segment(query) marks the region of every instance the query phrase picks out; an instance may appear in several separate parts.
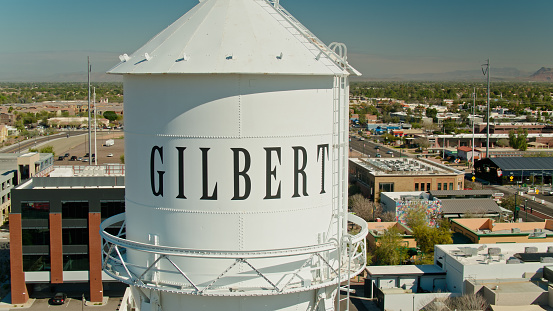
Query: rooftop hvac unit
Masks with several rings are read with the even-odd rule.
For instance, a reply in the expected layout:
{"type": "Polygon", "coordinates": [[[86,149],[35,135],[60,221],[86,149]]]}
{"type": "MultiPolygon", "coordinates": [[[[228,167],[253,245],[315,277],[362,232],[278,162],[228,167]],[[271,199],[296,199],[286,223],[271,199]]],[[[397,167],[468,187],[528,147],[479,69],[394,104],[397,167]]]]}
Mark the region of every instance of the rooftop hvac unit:
{"type": "Polygon", "coordinates": [[[544,266],[543,271],[543,278],[550,282],[553,282],[553,266],[544,266]]]}
{"type": "Polygon", "coordinates": [[[547,253],[553,253],[553,246],[548,246],[547,251],[547,253]]]}
{"type": "Polygon", "coordinates": [[[506,264],[519,264],[522,262],[519,259],[515,258],[509,258],[506,262],[506,264]]]}
{"type": "Polygon", "coordinates": [[[478,252],[478,250],[477,248],[467,247],[462,247],[464,248],[460,248],[460,249],[462,253],[465,257],[469,257],[476,256],[478,252]]]}
{"type": "Polygon", "coordinates": [[[546,233],[544,232],[534,232],[531,236],[535,237],[536,238],[544,238],[546,237],[546,233]]]}
{"type": "Polygon", "coordinates": [[[489,248],[488,251],[488,255],[493,256],[497,256],[501,254],[501,249],[499,248],[489,248]]]}
{"type": "Polygon", "coordinates": [[[521,232],[520,228],[511,228],[511,233],[520,233],[521,232]]]}
{"type": "Polygon", "coordinates": [[[534,232],[543,232],[543,229],[539,228],[534,228],[534,232]]]}
{"type": "Polygon", "coordinates": [[[525,247],[525,253],[537,253],[538,251],[537,247],[525,247]]]}
{"type": "Polygon", "coordinates": [[[541,257],[540,260],[541,263],[553,263],[553,257],[541,257]]]}

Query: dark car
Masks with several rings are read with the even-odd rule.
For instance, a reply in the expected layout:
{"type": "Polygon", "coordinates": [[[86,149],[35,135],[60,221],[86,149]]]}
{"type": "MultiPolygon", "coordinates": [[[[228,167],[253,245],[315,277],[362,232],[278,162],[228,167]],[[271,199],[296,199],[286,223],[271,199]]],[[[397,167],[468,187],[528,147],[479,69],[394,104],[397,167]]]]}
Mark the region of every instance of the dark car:
{"type": "Polygon", "coordinates": [[[64,304],[67,299],[67,295],[64,293],[56,293],[52,299],[51,300],[51,304],[57,305],[61,305],[64,304]]]}
{"type": "Polygon", "coordinates": [[[68,157],[71,155],[69,153],[65,153],[64,157],[68,157]]]}
{"type": "Polygon", "coordinates": [[[61,161],[65,159],[64,156],[59,156],[58,159],[58,161],[61,161]]]}
{"type": "Polygon", "coordinates": [[[71,156],[70,160],[68,161],[76,161],[77,160],[77,156],[71,156]]]}

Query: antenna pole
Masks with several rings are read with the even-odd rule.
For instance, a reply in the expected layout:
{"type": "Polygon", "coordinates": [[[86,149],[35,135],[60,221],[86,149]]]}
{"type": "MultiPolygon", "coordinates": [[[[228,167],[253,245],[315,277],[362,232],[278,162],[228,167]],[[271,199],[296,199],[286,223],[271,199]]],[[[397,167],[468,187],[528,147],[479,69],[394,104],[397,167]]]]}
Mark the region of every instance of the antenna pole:
{"type": "Polygon", "coordinates": [[[90,58],[88,55],[87,60],[87,64],[88,62],[87,69],[88,90],[88,146],[89,144],[88,149],[89,153],[88,160],[89,165],[93,164],[92,163],[91,156],[92,151],[91,132],[91,92],[90,77],[91,67],[90,62],[90,58]]]}
{"type": "Polygon", "coordinates": [[[489,143],[490,125],[490,74],[490,60],[488,57],[487,62],[488,63],[481,65],[485,67],[485,71],[483,67],[482,69],[483,73],[487,76],[487,133],[486,152],[486,157],[489,158],[489,149],[490,141],[489,143]]]}
{"type": "Polygon", "coordinates": [[[476,97],[475,88],[473,90],[473,106],[472,125],[472,168],[474,174],[474,153],[475,135],[475,101],[476,97]]]}
{"type": "Polygon", "coordinates": [[[94,156],[94,164],[96,165],[98,164],[97,157],[97,123],[96,118],[97,120],[96,107],[96,99],[95,86],[93,94],[95,96],[93,97],[94,113],[94,156]]]}

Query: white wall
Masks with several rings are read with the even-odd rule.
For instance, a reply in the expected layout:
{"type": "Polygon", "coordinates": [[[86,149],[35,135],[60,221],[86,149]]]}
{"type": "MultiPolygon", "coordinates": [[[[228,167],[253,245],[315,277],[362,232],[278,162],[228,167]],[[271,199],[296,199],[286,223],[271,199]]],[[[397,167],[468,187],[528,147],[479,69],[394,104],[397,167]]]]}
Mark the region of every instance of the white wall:
{"type": "Polygon", "coordinates": [[[421,293],[419,294],[395,294],[386,295],[384,303],[384,309],[388,311],[418,311],[425,306],[431,302],[436,298],[444,298],[449,297],[452,293],[421,293]]]}

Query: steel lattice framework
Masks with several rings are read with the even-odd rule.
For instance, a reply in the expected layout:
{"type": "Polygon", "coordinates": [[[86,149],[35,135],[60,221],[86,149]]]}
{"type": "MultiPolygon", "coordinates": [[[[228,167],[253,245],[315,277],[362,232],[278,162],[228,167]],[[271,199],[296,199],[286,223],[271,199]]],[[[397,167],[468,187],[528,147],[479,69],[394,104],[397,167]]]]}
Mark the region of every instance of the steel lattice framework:
{"type": "Polygon", "coordinates": [[[366,248],[365,237],[368,231],[366,222],[357,216],[349,214],[348,221],[360,227],[359,233],[352,235],[344,235],[342,243],[342,249],[346,249],[338,267],[337,261],[328,259],[328,254],[339,252],[336,241],[329,243],[297,248],[253,251],[228,251],[194,250],[141,243],[125,239],[125,213],[111,217],[103,222],[101,228],[101,235],[103,239],[103,270],[112,277],[124,283],[144,288],[189,295],[220,296],[256,296],[285,294],[310,290],[336,285],[360,273],[366,266],[366,248]],[[176,263],[177,259],[183,257],[228,260],[233,262],[217,276],[208,282],[197,283],[186,274],[184,269],[176,263]],[[303,264],[286,278],[275,280],[255,267],[252,261],[279,257],[296,257],[302,260],[303,264]],[[231,272],[238,265],[248,268],[251,272],[256,274],[257,278],[264,281],[262,286],[242,288],[219,286],[225,278],[229,278],[233,276],[231,272]],[[148,265],[141,266],[128,262],[126,257],[128,250],[154,254],[157,259],[148,265]],[[158,263],[165,261],[175,270],[162,272],[175,274],[181,277],[182,282],[164,281],[151,276],[158,272],[158,263]],[[306,282],[301,278],[300,273],[317,271],[318,277],[306,282]],[[106,228],[119,225],[119,233],[115,236],[106,232],[106,228]]]}

